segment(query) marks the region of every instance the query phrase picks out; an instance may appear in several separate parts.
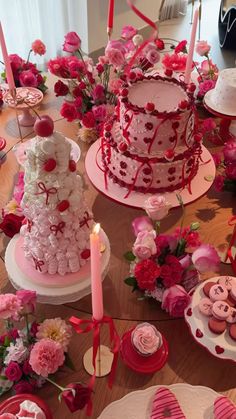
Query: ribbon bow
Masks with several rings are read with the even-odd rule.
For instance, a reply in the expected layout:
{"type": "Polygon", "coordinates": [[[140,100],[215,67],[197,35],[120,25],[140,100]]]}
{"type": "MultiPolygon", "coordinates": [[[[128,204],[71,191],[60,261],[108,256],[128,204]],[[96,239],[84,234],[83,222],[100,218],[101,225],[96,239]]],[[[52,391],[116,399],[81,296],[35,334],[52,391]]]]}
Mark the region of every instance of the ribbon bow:
{"type": "Polygon", "coordinates": [[[55,187],[49,188],[47,189],[45,184],[43,182],[39,182],[38,185],[39,189],[41,189],[41,192],[36,193],[35,195],[46,194],[46,205],[48,204],[49,196],[50,194],[54,194],[57,193],[57,189],[55,187]]]}
{"type": "Polygon", "coordinates": [[[50,229],[54,234],[55,232],[55,237],[59,231],[60,232],[63,233],[63,229],[65,226],[65,222],[63,221],[61,222],[60,223],[56,225],[52,225],[51,224],[50,229]]]}
{"type": "Polygon", "coordinates": [[[86,211],[85,211],[83,219],[80,221],[79,226],[82,227],[85,225],[89,228],[89,226],[88,221],[93,220],[91,219],[93,218],[89,217],[89,213],[86,211]]]}
{"type": "Polygon", "coordinates": [[[35,265],[35,269],[40,271],[41,273],[42,271],[41,266],[45,265],[44,264],[44,261],[42,260],[37,260],[34,256],[33,258],[35,265]]]}

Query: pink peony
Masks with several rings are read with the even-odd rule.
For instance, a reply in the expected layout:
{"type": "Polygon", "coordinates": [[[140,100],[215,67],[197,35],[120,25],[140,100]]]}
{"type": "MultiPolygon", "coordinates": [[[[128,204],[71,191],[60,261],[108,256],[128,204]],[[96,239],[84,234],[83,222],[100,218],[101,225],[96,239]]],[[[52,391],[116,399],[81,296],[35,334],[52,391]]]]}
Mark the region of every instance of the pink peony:
{"type": "Polygon", "coordinates": [[[152,64],[154,65],[155,64],[160,60],[160,54],[157,50],[157,49],[152,48],[154,49],[149,50],[146,56],[147,60],[152,64]]]}
{"type": "Polygon", "coordinates": [[[158,221],[159,221],[165,217],[168,213],[171,207],[171,206],[163,195],[154,195],[150,197],[144,202],[144,208],[149,217],[153,220],[158,221]]]}
{"type": "Polygon", "coordinates": [[[127,25],[123,27],[121,33],[121,37],[127,40],[133,39],[131,38],[137,34],[137,29],[130,25],[127,25]]]}
{"type": "Polygon", "coordinates": [[[4,319],[4,320],[8,319],[12,319],[17,320],[19,317],[19,313],[21,309],[21,302],[19,298],[16,295],[12,294],[1,294],[0,297],[0,319],[4,319]]]}
{"type": "Polygon", "coordinates": [[[37,87],[38,85],[38,81],[36,75],[30,70],[24,70],[26,71],[22,71],[19,77],[19,81],[21,86],[33,87],[37,87]]]}
{"type": "Polygon", "coordinates": [[[114,66],[115,69],[118,69],[122,67],[122,66],[125,62],[124,54],[119,50],[114,48],[112,48],[108,50],[106,54],[109,60],[109,63],[114,66]]]}
{"type": "Polygon", "coordinates": [[[105,95],[104,86],[100,84],[97,84],[93,90],[92,93],[93,100],[97,102],[101,102],[105,100],[105,95]]]}
{"type": "Polygon", "coordinates": [[[218,254],[214,248],[214,247],[208,244],[202,244],[199,248],[194,251],[192,255],[192,261],[196,269],[201,273],[212,271],[212,272],[217,271],[218,271],[220,262],[220,259],[218,254]]]}
{"type": "Polygon", "coordinates": [[[31,314],[35,312],[36,304],[36,293],[35,291],[25,290],[20,290],[15,292],[20,301],[23,308],[22,310],[24,313],[25,314],[31,314]]]}
{"type": "Polygon", "coordinates": [[[64,38],[63,51],[70,52],[68,53],[73,53],[79,49],[81,45],[81,40],[79,36],[78,36],[76,32],[68,32],[65,36],[64,38]]]}
{"type": "Polygon", "coordinates": [[[63,365],[65,358],[63,348],[61,344],[50,339],[42,339],[34,345],[31,351],[30,355],[29,362],[33,370],[36,374],[40,375],[45,378],[50,374],[55,373],[59,367],[63,365]]]}
{"type": "Polygon", "coordinates": [[[114,94],[118,94],[120,89],[124,82],[119,78],[117,79],[111,79],[109,82],[109,91],[113,92],[114,94]]]}
{"type": "Polygon", "coordinates": [[[223,151],[224,157],[226,163],[235,163],[236,161],[236,142],[235,140],[231,140],[227,142],[224,145],[223,151]]]}
{"type": "Polygon", "coordinates": [[[16,362],[11,361],[8,365],[5,370],[5,376],[11,381],[19,381],[22,376],[22,371],[18,363],[16,362]]]}
{"type": "Polygon", "coordinates": [[[222,161],[221,154],[219,153],[215,153],[213,154],[212,155],[213,159],[216,166],[217,167],[219,167],[222,161]]]}
{"type": "Polygon", "coordinates": [[[156,245],[154,239],[156,234],[155,234],[154,230],[150,231],[140,231],[138,234],[132,250],[135,256],[142,260],[147,259],[148,259],[153,255],[155,255],[157,250],[156,245]]]}
{"type": "Polygon", "coordinates": [[[216,129],[216,123],[214,119],[212,118],[206,118],[208,119],[204,119],[201,125],[201,130],[204,132],[209,132],[216,129]]]}
{"type": "Polygon", "coordinates": [[[225,178],[221,175],[217,175],[214,180],[214,183],[213,184],[216,191],[218,192],[222,191],[222,190],[224,186],[224,182],[225,178]]]}
{"type": "Polygon", "coordinates": [[[197,41],[196,48],[195,48],[198,55],[203,56],[207,56],[211,48],[211,46],[206,42],[208,41],[197,41]]]}
{"type": "Polygon", "coordinates": [[[208,91],[213,89],[215,87],[216,81],[214,80],[209,79],[203,80],[205,81],[199,83],[199,89],[198,96],[203,97],[208,91]]]}
{"type": "Polygon", "coordinates": [[[190,304],[191,298],[189,295],[182,286],[178,285],[173,285],[173,286],[165,290],[163,294],[162,307],[164,309],[173,317],[183,317],[185,308],[190,304]]]}
{"type": "Polygon", "coordinates": [[[31,48],[33,50],[34,54],[43,55],[46,53],[46,49],[45,45],[41,40],[37,39],[32,43],[31,48]]]}
{"type": "Polygon", "coordinates": [[[137,236],[139,232],[144,231],[152,231],[153,229],[153,225],[151,221],[148,217],[144,216],[143,216],[135,218],[132,222],[132,225],[135,236],[137,236]]]}
{"type": "Polygon", "coordinates": [[[25,394],[30,393],[30,394],[34,392],[34,386],[29,382],[25,380],[21,380],[21,381],[14,385],[13,388],[14,392],[17,394],[25,394]]]}
{"type": "Polygon", "coordinates": [[[104,105],[97,105],[99,106],[94,106],[92,107],[92,111],[97,122],[98,121],[104,121],[104,120],[106,117],[106,106],[104,105]]]}
{"type": "Polygon", "coordinates": [[[236,180],[236,161],[233,163],[228,163],[225,169],[225,173],[226,177],[232,180],[236,180]]]}

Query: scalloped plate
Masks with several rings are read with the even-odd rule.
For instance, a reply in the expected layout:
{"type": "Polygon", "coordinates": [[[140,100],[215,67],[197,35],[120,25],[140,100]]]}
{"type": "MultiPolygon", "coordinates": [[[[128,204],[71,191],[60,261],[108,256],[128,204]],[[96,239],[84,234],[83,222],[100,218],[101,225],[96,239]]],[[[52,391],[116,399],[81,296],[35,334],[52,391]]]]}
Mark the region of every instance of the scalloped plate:
{"type": "Polygon", "coordinates": [[[159,385],[150,387],[144,390],[139,390],[128,394],[121,399],[112,403],[105,408],[98,419],[121,419],[122,417],[132,419],[150,419],[150,414],[152,405],[152,401],[156,390],[162,387],[165,387],[172,391],[176,397],[187,419],[214,419],[213,408],[215,399],[220,395],[208,387],[198,386],[193,386],[183,383],[178,383],[169,386],[159,385]]]}

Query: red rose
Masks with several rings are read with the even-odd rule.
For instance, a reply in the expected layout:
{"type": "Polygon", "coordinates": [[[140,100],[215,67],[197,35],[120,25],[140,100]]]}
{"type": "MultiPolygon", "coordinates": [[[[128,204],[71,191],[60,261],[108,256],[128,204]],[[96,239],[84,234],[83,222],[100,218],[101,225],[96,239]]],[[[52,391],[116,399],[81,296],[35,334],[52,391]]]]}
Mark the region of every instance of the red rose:
{"type": "Polygon", "coordinates": [[[11,361],[8,365],[6,369],[5,370],[5,374],[8,380],[13,381],[19,381],[22,376],[22,372],[20,367],[17,362],[11,361]]]}
{"type": "Polygon", "coordinates": [[[90,388],[86,387],[81,384],[72,383],[67,385],[67,387],[68,388],[62,392],[62,397],[64,400],[67,406],[72,413],[78,410],[82,409],[90,402],[92,390],[90,388]],[[74,390],[75,391],[67,390],[67,389],[70,388],[74,390]]]}
{"type": "Polygon", "coordinates": [[[182,40],[175,48],[175,53],[177,53],[184,52],[185,54],[186,50],[187,40],[182,40]]]}
{"type": "Polygon", "coordinates": [[[24,221],[24,216],[20,216],[10,213],[8,214],[6,214],[2,222],[1,224],[0,222],[0,228],[4,233],[7,236],[12,238],[15,234],[19,233],[20,229],[22,225],[23,219],[24,221]]]}
{"type": "Polygon", "coordinates": [[[160,275],[163,280],[163,283],[166,288],[168,288],[176,284],[180,283],[182,276],[183,270],[184,270],[181,264],[177,258],[175,256],[171,255],[167,255],[165,259],[165,264],[161,266],[161,273],[160,275]]]}
{"type": "Polygon", "coordinates": [[[13,388],[13,389],[16,394],[20,394],[33,393],[34,391],[34,386],[27,381],[25,380],[21,380],[21,381],[14,385],[13,388]]]}
{"type": "Polygon", "coordinates": [[[138,287],[142,290],[146,290],[146,289],[151,291],[155,289],[155,285],[156,280],[160,275],[161,270],[160,266],[156,264],[153,260],[148,259],[140,262],[136,264],[135,269],[135,275],[138,285],[138,287]]]}
{"type": "Polygon", "coordinates": [[[62,105],[60,112],[60,113],[63,117],[67,119],[68,122],[71,122],[77,119],[77,109],[74,103],[70,103],[66,102],[62,105]]]}
{"type": "Polygon", "coordinates": [[[74,97],[82,97],[83,95],[83,94],[80,87],[78,86],[77,86],[73,89],[72,93],[74,97]]]}
{"type": "Polygon", "coordinates": [[[54,87],[54,91],[57,97],[60,96],[64,96],[68,94],[69,90],[68,86],[61,81],[59,80],[55,83],[54,87]]]}
{"type": "Polygon", "coordinates": [[[95,126],[96,122],[93,112],[90,111],[88,112],[87,113],[83,115],[82,122],[83,126],[87,128],[93,128],[95,126]]]}
{"type": "Polygon", "coordinates": [[[163,50],[165,46],[164,43],[164,41],[162,39],[158,38],[155,42],[157,47],[159,50],[163,50]]]}

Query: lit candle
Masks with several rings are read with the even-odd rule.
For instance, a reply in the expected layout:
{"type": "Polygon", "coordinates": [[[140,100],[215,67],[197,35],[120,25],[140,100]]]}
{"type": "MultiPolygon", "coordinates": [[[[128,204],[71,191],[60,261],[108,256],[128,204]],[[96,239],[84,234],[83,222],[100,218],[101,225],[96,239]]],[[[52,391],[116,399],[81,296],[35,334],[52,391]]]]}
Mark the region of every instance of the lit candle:
{"type": "Polygon", "coordinates": [[[110,36],[112,32],[113,26],[114,10],[114,0],[109,0],[108,12],[107,29],[107,33],[109,37],[110,37],[110,36]]]}
{"type": "Polygon", "coordinates": [[[3,59],[5,66],[6,75],[7,81],[9,88],[10,91],[13,92],[15,88],[15,84],[11,66],[10,61],[8,55],[6,46],[3,32],[1,22],[0,23],[0,42],[2,51],[3,59]]]}
{"type": "Polygon", "coordinates": [[[91,281],[92,303],[92,315],[95,320],[101,320],[103,317],[103,298],[102,287],[101,264],[101,243],[99,235],[100,228],[100,224],[96,224],[90,236],[90,240],[91,262],[91,281]]]}
{"type": "Polygon", "coordinates": [[[186,63],[185,76],[185,83],[187,83],[187,85],[190,81],[192,69],[193,56],[194,52],[195,42],[197,27],[198,23],[199,9],[196,9],[194,16],[191,34],[191,37],[190,42],[188,55],[186,63]]]}

